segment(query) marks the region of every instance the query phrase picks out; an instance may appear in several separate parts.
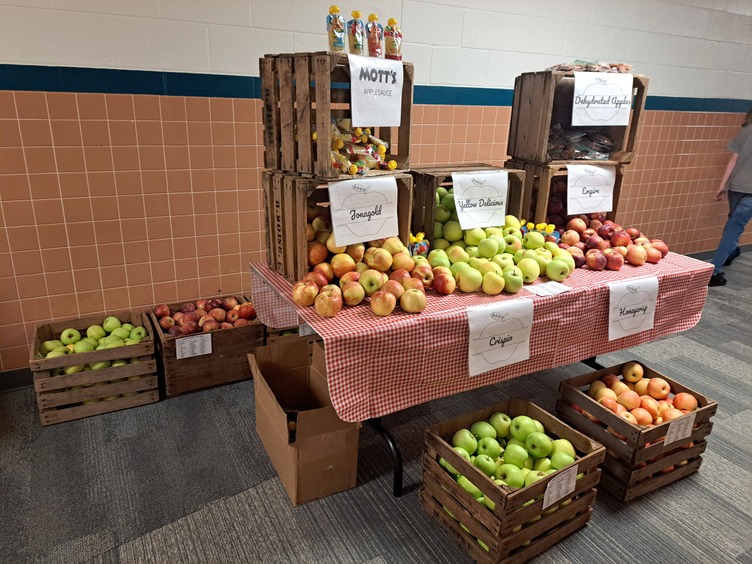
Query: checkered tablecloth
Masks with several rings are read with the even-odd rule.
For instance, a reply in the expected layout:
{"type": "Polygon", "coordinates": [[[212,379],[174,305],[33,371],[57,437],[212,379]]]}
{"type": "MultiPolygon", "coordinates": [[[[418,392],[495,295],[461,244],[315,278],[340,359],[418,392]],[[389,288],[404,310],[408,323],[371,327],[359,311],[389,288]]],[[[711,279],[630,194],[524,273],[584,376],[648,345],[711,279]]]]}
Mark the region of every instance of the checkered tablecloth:
{"type": "Polygon", "coordinates": [[[467,294],[458,292],[446,297],[429,291],[426,309],[420,314],[407,314],[397,309],[387,318],[376,317],[367,305],[343,309],[335,318],[322,319],[313,308],[299,308],[291,299],[291,284],[263,263],[253,263],[250,268],[255,306],[263,323],[274,327],[293,326],[305,320],[322,336],[325,345],[327,373],[331,398],[338,415],[345,421],[354,422],[385,415],[422,403],[545,369],[557,367],[590,357],[631,347],[691,328],[699,321],[707,293],[707,285],[713,265],[670,252],[659,264],[646,264],[640,267],[625,266],[619,271],[592,271],[579,268],[563,283],[572,290],[555,296],[539,297],[523,289],[516,295],[487,296],[480,293],[467,294]],[[530,338],[530,358],[525,361],[473,377],[468,376],[468,325],[465,307],[518,298],[531,298],[534,303],[534,321],[530,338]],[[609,282],[654,275],[659,279],[659,292],[653,329],[613,341],[608,341],[609,282]]]}

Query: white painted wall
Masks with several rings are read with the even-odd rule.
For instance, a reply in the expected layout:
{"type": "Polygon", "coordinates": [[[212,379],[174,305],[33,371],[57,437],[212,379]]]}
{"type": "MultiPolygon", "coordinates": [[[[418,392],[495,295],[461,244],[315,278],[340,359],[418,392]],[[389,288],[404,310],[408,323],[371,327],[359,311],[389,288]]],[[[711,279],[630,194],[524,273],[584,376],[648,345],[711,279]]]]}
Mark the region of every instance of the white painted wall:
{"type": "MultiPolygon", "coordinates": [[[[511,88],[516,75],[580,57],[633,63],[635,72],[651,76],[650,93],[655,95],[751,99],[752,95],[752,0],[384,0],[340,4],[344,15],[357,8],[365,15],[376,10],[382,23],[395,16],[403,28],[405,58],[415,64],[418,84],[511,88]]],[[[258,76],[258,58],[266,53],[324,50],[327,46],[324,22],[330,2],[313,0],[0,0],[0,63],[175,71],[258,76]]]]}

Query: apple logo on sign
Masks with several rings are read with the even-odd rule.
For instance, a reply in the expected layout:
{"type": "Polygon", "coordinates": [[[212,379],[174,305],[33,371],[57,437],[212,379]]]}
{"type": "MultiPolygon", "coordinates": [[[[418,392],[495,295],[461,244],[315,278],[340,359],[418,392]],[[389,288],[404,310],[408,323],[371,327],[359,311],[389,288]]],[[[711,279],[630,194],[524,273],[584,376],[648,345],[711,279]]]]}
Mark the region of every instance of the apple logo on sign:
{"type": "Polygon", "coordinates": [[[574,198],[583,210],[594,211],[603,211],[602,206],[607,199],[606,188],[610,187],[610,183],[606,177],[594,170],[586,168],[584,174],[578,178],[574,185],[575,192],[576,196],[574,198]]]}
{"type": "Polygon", "coordinates": [[[619,301],[615,308],[617,316],[616,321],[624,331],[633,331],[637,329],[645,322],[649,308],[653,307],[652,301],[648,293],[639,289],[639,286],[627,285],[627,293],[619,301]]]}
{"type": "Polygon", "coordinates": [[[352,186],[353,193],[345,198],[339,211],[347,216],[348,222],[344,225],[350,232],[364,240],[376,238],[384,226],[385,222],[391,218],[387,213],[387,207],[390,203],[384,193],[376,191],[370,192],[370,186],[357,183],[352,186]]]}
{"type": "Polygon", "coordinates": [[[511,318],[505,313],[494,312],[489,316],[494,320],[483,328],[478,339],[485,342],[484,349],[478,353],[488,363],[493,365],[511,359],[519,345],[523,343],[518,332],[525,330],[523,323],[517,318],[511,318]]]}
{"type": "Polygon", "coordinates": [[[581,104],[585,106],[585,113],[594,121],[609,122],[619,113],[619,107],[613,100],[621,101],[625,98],[625,94],[619,86],[600,77],[597,77],[594,82],[586,87],[579,98],[581,104]]]}
{"type": "Polygon", "coordinates": [[[466,213],[469,218],[477,224],[503,224],[505,212],[502,208],[505,204],[502,190],[488,183],[488,181],[472,177],[470,185],[465,187],[455,198],[457,210],[466,213]],[[494,217],[498,218],[494,222],[494,217]]]}

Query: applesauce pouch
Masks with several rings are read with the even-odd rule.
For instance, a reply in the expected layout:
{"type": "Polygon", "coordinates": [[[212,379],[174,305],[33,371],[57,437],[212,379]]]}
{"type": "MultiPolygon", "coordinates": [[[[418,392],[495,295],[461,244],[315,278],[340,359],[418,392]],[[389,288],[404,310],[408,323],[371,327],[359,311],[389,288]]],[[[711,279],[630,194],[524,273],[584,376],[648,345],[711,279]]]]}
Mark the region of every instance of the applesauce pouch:
{"type": "Polygon", "coordinates": [[[383,40],[384,34],[382,25],[378,23],[378,17],[374,12],[368,16],[368,22],[366,25],[366,33],[368,48],[368,56],[380,58],[383,56],[383,40]]]}
{"type": "Polygon", "coordinates": [[[402,60],[401,48],[402,38],[402,33],[395,18],[390,18],[387,25],[384,29],[385,47],[385,58],[400,61],[402,60]]]}
{"type": "Polygon", "coordinates": [[[345,52],[345,19],[341,16],[339,7],[335,5],[331,5],[329,10],[329,14],[326,19],[327,31],[330,51],[337,52],[345,52]]]}
{"type": "Polygon", "coordinates": [[[355,10],[350,13],[353,19],[347,22],[347,31],[349,51],[351,54],[365,56],[365,27],[363,21],[360,19],[361,15],[360,11],[355,10]]]}

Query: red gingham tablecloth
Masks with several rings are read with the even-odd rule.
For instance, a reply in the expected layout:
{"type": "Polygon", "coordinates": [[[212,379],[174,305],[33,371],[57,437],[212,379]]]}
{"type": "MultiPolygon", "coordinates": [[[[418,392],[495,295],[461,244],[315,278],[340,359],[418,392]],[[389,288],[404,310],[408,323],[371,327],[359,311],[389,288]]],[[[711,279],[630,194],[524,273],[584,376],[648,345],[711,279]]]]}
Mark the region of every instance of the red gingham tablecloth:
{"type": "Polygon", "coordinates": [[[598,355],[631,347],[691,328],[699,321],[707,293],[707,284],[712,271],[712,264],[670,252],[660,263],[634,267],[626,264],[620,271],[594,271],[578,269],[563,283],[572,290],[555,296],[539,297],[523,289],[516,295],[487,296],[481,293],[466,294],[459,292],[444,297],[429,290],[426,309],[421,314],[408,314],[396,309],[389,317],[381,318],[373,314],[367,304],[352,308],[345,307],[335,318],[321,318],[313,308],[299,308],[291,299],[291,284],[263,263],[250,264],[254,302],[261,321],[273,327],[290,327],[305,321],[323,338],[326,352],[327,377],[333,405],[340,418],[349,422],[362,421],[395,412],[422,403],[545,369],[564,365],[598,355]],[[530,338],[530,359],[473,377],[468,376],[468,327],[465,307],[518,298],[532,299],[534,303],[534,320],[530,338]],[[612,341],[608,341],[609,282],[655,275],[660,281],[654,329],[612,341]]]}

